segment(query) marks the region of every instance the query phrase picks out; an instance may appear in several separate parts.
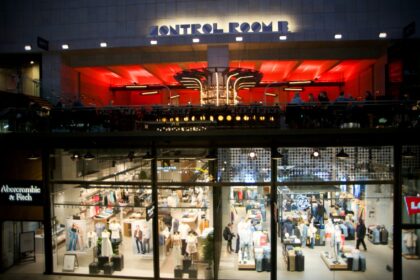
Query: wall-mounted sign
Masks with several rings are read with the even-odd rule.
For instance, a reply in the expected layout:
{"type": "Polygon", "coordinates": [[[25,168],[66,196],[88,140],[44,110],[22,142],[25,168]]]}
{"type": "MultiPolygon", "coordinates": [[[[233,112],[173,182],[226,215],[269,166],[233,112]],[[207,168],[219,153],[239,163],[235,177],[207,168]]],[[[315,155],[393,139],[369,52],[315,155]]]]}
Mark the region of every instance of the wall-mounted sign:
{"type": "Polygon", "coordinates": [[[34,182],[23,181],[19,182],[4,183],[0,184],[0,192],[1,202],[12,204],[42,204],[43,200],[42,186],[42,182],[34,182]]]}
{"type": "Polygon", "coordinates": [[[286,34],[289,32],[288,21],[264,22],[260,22],[230,22],[224,27],[223,27],[217,23],[206,23],[202,24],[196,23],[189,24],[159,25],[151,26],[149,32],[149,36],[177,36],[181,35],[222,34],[234,34],[257,33],[277,33],[286,34]]]}
{"type": "Polygon", "coordinates": [[[420,213],[420,197],[412,196],[406,196],[405,198],[406,208],[407,206],[407,211],[409,215],[412,215],[420,213]]]}
{"type": "Polygon", "coordinates": [[[148,221],[154,217],[155,208],[153,203],[151,204],[150,205],[146,207],[146,220],[148,221]]]}

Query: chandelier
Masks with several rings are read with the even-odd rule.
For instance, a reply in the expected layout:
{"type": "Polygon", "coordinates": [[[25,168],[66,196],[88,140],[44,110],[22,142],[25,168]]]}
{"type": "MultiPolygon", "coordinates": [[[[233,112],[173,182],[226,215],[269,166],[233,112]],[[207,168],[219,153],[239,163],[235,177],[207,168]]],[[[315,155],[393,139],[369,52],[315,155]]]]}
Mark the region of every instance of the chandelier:
{"type": "Polygon", "coordinates": [[[181,84],[183,88],[198,90],[200,94],[200,105],[235,105],[239,103],[240,99],[238,95],[238,90],[250,88],[257,86],[261,82],[262,75],[259,71],[250,69],[241,68],[219,67],[209,67],[207,68],[203,68],[184,70],[175,74],[175,79],[181,84]]]}

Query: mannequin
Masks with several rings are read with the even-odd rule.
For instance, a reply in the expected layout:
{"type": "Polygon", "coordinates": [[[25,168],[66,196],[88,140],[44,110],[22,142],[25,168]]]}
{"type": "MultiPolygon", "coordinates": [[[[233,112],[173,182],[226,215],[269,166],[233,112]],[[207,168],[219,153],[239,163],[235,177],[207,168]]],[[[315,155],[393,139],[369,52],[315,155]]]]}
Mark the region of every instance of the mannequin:
{"type": "Polygon", "coordinates": [[[182,265],[182,255],[181,248],[182,246],[181,237],[178,231],[175,231],[172,238],[173,246],[173,252],[175,260],[175,266],[182,265]]]}
{"type": "Polygon", "coordinates": [[[101,235],[102,239],[101,246],[101,256],[105,256],[110,257],[113,255],[113,251],[112,246],[110,239],[110,233],[106,230],[104,230],[101,235]]]}
{"type": "Polygon", "coordinates": [[[74,222],[68,232],[69,237],[69,241],[67,250],[70,251],[76,251],[77,247],[79,231],[78,227],[74,222]]]}
{"type": "Polygon", "coordinates": [[[121,237],[120,233],[121,229],[121,225],[115,220],[114,220],[110,223],[109,228],[110,232],[111,230],[111,239],[112,243],[118,243],[121,241],[121,237]]]}
{"type": "Polygon", "coordinates": [[[146,253],[150,253],[150,240],[151,234],[150,229],[148,223],[144,223],[143,226],[143,253],[148,252],[146,253]],[[146,249],[147,246],[147,251],[146,249]]]}
{"type": "Polygon", "coordinates": [[[242,219],[238,224],[237,232],[240,240],[241,260],[245,261],[250,259],[251,258],[250,254],[250,250],[252,239],[252,230],[250,221],[242,219]]]}
{"type": "Polygon", "coordinates": [[[87,234],[88,248],[92,248],[95,247],[98,238],[97,235],[95,231],[89,231],[87,234]]]}
{"type": "Polygon", "coordinates": [[[411,231],[406,233],[403,239],[405,245],[410,255],[415,255],[416,253],[416,248],[417,236],[413,230],[411,231]]]}
{"type": "Polygon", "coordinates": [[[137,253],[141,253],[144,254],[145,250],[143,240],[143,234],[142,230],[141,230],[139,225],[137,225],[135,230],[134,233],[134,237],[137,249],[137,253]]]}
{"type": "Polygon", "coordinates": [[[312,221],[309,226],[308,231],[308,235],[310,238],[311,244],[310,242],[311,249],[313,249],[315,244],[315,236],[317,231],[317,227],[316,229],[314,225],[313,221],[314,223],[314,218],[312,218],[312,221]]]}
{"type": "Polygon", "coordinates": [[[327,248],[328,253],[330,253],[330,248],[333,247],[334,247],[333,240],[333,236],[335,231],[334,224],[333,224],[331,219],[328,219],[327,223],[325,225],[325,236],[327,248]]]}
{"type": "Polygon", "coordinates": [[[342,235],[341,230],[339,226],[340,225],[335,225],[334,236],[333,235],[334,245],[334,251],[335,261],[338,262],[338,258],[341,247],[341,243],[342,235]]]}
{"type": "Polygon", "coordinates": [[[196,254],[198,251],[198,241],[196,233],[194,231],[190,231],[187,238],[186,239],[186,253],[188,253],[188,255],[192,257],[193,260],[196,260],[196,254]]]}
{"type": "Polygon", "coordinates": [[[302,221],[299,225],[298,227],[301,234],[301,245],[302,247],[306,247],[306,240],[308,236],[308,226],[302,221]]]}
{"type": "Polygon", "coordinates": [[[181,239],[182,245],[182,255],[185,255],[186,251],[186,240],[189,234],[190,230],[191,230],[189,225],[184,223],[180,223],[179,227],[179,231],[181,239]]]}

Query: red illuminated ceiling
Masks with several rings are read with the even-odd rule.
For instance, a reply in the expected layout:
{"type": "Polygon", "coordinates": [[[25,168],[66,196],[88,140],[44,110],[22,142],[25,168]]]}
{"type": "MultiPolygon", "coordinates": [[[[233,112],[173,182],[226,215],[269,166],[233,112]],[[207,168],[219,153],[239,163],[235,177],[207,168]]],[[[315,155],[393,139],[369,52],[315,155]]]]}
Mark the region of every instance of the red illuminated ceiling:
{"type": "MultiPolygon", "coordinates": [[[[375,60],[364,59],[366,60],[295,60],[273,61],[269,60],[263,61],[231,61],[229,67],[235,67],[246,68],[260,71],[263,75],[261,83],[266,84],[278,82],[281,83],[291,81],[296,81],[309,80],[317,82],[345,82],[352,79],[356,75],[373,64],[375,60]]],[[[82,74],[111,86],[118,86],[131,84],[148,85],[161,85],[172,86],[179,85],[174,78],[175,74],[183,70],[207,67],[207,62],[189,62],[175,63],[155,64],[133,65],[98,67],[81,67],[75,69],[82,74]]]]}

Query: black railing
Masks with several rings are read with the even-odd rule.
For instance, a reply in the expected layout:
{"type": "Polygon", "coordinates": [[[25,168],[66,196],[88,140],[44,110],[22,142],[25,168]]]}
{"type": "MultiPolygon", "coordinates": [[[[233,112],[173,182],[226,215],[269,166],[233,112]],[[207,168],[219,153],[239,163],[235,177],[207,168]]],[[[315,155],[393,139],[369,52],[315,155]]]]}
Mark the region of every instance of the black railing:
{"type": "Polygon", "coordinates": [[[28,133],[45,132],[101,132],[124,131],[160,131],[164,132],[179,131],[201,131],[210,129],[241,128],[313,129],[332,128],[382,128],[389,127],[420,128],[420,102],[402,101],[376,101],[374,102],[358,102],[315,104],[308,103],[296,105],[286,104],[271,106],[265,106],[260,104],[245,106],[159,106],[103,107],[99,108],[83,107],[48,109],[44,108],[8,108],[0,110],[0,132],[24,132],[28,133]]]}

